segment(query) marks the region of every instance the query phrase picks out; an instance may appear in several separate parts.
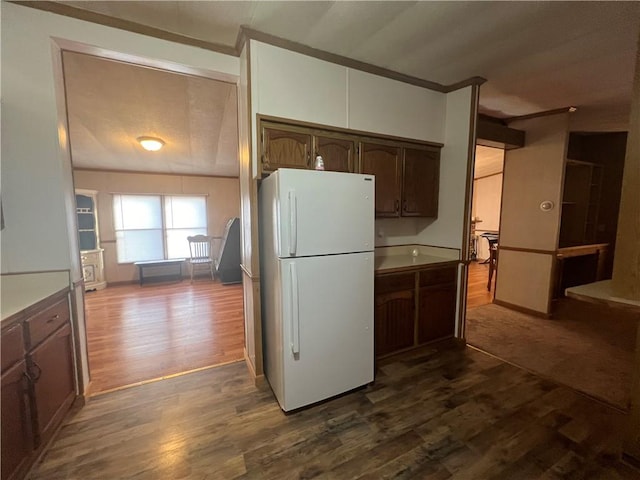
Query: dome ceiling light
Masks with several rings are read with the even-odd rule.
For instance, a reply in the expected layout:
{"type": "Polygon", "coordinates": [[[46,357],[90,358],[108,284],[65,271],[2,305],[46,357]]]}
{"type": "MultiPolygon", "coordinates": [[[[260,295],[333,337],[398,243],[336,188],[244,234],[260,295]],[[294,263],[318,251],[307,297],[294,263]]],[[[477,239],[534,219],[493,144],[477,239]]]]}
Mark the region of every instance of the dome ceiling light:
{"type": "Polygon", "coordinates": [[[165,144],[165,143],[162,139],[155,137],[146,136],[142,136],[137,138],[137,140],[145,150],[152,151],[157,151],[161,149],[165,144]]]}

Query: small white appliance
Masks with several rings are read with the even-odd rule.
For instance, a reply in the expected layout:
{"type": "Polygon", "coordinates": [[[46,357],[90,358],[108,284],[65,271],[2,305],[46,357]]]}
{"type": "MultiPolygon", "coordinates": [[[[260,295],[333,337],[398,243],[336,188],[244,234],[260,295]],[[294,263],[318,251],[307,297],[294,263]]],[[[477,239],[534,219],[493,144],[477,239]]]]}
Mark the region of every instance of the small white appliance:
{"type": "Polygon", "coordinates": [[[265,374],[282,409],[289,411],[323,400],[372,382],[374,374],[374,178],[370,175],[294,169],[279,169],[262,181],[259,194],[261,241],[261,290],[265,374]]]}

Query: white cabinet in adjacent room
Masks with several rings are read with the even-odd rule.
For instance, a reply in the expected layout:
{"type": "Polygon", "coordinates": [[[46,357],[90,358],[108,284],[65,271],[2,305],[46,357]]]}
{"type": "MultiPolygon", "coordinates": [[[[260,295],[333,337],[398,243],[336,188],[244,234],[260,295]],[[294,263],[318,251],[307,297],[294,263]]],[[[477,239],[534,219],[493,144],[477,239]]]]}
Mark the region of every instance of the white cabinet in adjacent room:
{"type": "Polygon", "coordinates": [[[97,212],[97,192],[89,190],[81,190],[77,189],[75,192],[78,235],[85,290],[98,290],[106,287],[104,275],[103,249],[99,246],[99,236],[97,212]]]}

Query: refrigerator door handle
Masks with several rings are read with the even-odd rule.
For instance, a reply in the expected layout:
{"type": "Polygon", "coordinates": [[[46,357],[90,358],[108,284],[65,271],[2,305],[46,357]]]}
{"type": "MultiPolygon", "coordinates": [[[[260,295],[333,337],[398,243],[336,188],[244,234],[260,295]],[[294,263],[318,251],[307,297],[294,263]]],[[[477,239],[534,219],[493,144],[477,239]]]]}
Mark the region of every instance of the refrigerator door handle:
{"type": "Polygon", "coordinates": [[[299,310],[298,287],[298,282],[296,265],[293,261],[289,266],[290,267],[291,283],[291,327],[291,350],[294,355],[299,354],[300,350],[299,320],[299,310]]]}
{"type": "Polygon", "coordinates": [[[289,207],[289,253],[292,257],[296,255],[297,247],[297,200],[296,195],[294,190],[290,190],[288,193],[289,207]]]}

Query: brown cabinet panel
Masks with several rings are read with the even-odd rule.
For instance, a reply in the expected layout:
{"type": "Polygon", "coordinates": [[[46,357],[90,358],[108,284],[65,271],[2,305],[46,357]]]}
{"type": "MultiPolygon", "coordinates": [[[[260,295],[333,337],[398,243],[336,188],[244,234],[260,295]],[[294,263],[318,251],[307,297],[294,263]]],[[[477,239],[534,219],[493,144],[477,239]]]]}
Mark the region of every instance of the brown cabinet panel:
{"type": "Polygon", "coordinates": [[[0,351],[1,359],[1,370],[3,372],[24,358],[24,345],[22,324],[19,323],[2,331],[0,351]]]}
{"type": "Polygon", "coordinates": [[[375,324],[375,348],[377,356],[384,355],[401,349],[410,347],[414,345],[415,303],[413,291],[402,291],[386,294],[376,295],[375,324]]]}
{"type": "Polygon", "coordinates": [[[263,138],[262,167],[262,171],[273,171],[279,168],[299,168],[306,169],[312,167],[311,160],[312,138],[310,134],[284,128],[280,128],[264,127],[262,133],[263,138]]]}
{"type": "Polygon", "coordinates": [[[315,155],[322,155],[325,170],[332,171],[347,172],[351,173],[355,172],[355,141],[327,136],[314,136],[315,146],[315,155]]]}
{"type": "Polygon", "coordinates": [[[419,292],[418,333],[418,343],[423,343],[442,338],[453,336],[455,331],[456,288],[456,284],[446,284],[437,286],[420,288],[419,292]]]}
{"type": "Polygon", "coordinates": [[[403,148],[402,200],[402,216],[437,217],[438,211],[439,179],[439,149],[403,148]]]}
{"type": "Polygon", "coordinates": [[[362,142],[361,147],[361,163],[362,173],[375,175],[375,211],[376,217],[398,217],[400,213],[401,166],[400,157],[400,147],[399,147],[362,142]]]}
{"type": "Polygon", "coordinates": [[[375,289],[376,295],[391,292],[414,289],[415,285],[415,273],[411,273],[377,276],[375,279],[375,289]]]}
{"type": "Polygon", "coordinates": [[[70,325],[67,324],[49,337],[27,355],[27,362],[30,375],[34,380],[34,401],[38,428],[37,433],[42,444],[47,441],[61,417],[65,413],[75,394],[73,351],[70,325]]]}
{"type": "Polygon", "coordinates": [[[1,383],[1,452],[1,479],[18,478],[17,472],[21,470],[24,472],[28,460],[33,450],[34,446],[31,424],[31,414],[28,399],[28,386],[26,376],[26,364],[24,359],[2,374],[1,383]]]}
{"type": "Polygon", "coordinates": [[[32,348],[37,345],[53,332],[63,325],[69,322],[70,317],[68,299],[66,296],[54,304],[30,318],[26,320],[25,324],[28,332],[27,336],[28,340],[27,345],[28,349],[32,348]]]}
{"type": "Polygon", "coordinates": [[[452,283],[456,281],[457,266],[445,267],[423,270],[420,273],[420,277],[419,286],[421,287],[446,283],[452,283]]]}

